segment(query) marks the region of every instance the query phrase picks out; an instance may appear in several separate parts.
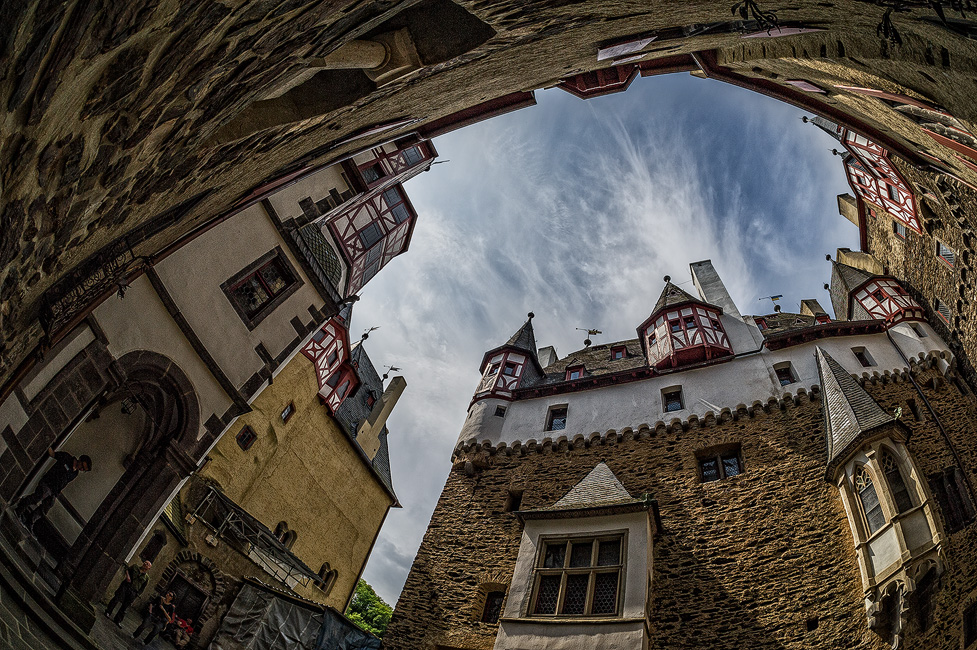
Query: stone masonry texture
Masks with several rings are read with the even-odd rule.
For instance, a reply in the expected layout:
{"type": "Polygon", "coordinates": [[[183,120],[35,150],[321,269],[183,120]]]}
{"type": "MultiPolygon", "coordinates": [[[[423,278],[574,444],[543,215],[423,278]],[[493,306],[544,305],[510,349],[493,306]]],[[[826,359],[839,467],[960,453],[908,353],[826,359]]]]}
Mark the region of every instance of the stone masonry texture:
{"type": "MultiPolygon", "coordinates": [[[[889,646],[867,626],[853,539],[838,490],[825,481],[825,443],[820,399],[801,398],[754,411],[741,410],[734,417],[619,436],[613,433],[589,442],[550,444],[514,451],[482,449],[461,453],[448,478],[384,640],[387,650],[492,649],[498,626],[480,622],[479,586],[485,582],[509,585],[522,531],[517,517],[504,511],[508,490],[523,490],[522,510],[553,505],[600,461],[605,461],[632,495],[648,494],[659,501],[663,529],[656,537],[648,610],[651,649],[752,649],[849,648],[880,650],[889,646]],[[695,450],[730,443],[740,443],[745,472],[737,477],[704,484],[698,480],[695,450]],[[807,622],[817,618],[817,629],[808,632],[807,622]],[[470,475],[463,470],[467,461],[475,471],[470,475]]],[[[977,542],[977,525],[970,524],[944,541],[946,569],[932,598],[931,622],[925,632],[911,615],[901,649],[956,650],[961,647],[961,611],[977,594],[977,578],[973,564],[977,542]]],[[[902,421],[913,431],[907,446],[922,474],[941,472],[955,461],[931,414],[921,408],[921,422],[912,418],[907,400],[922,402],[910,381],[900,378],[864,384],[867,391],[889,412],[902,405],[902,421]]],[[[971,394],[963,395],[934,368],[915,366],[913,372],[956,447],[967,476],[974,480],[977,455],[971,442],[977,430],[977,411],[971,394]]]]}
{"type": "Polygon", "coordinates": [[[852,85],[908,93],[944,107],[972,129],[977,113],[973,98],[977,43],[940,25],[926,2],[909,2],[891,18],[902,39],[898,46],[878,36],[884,8],[863,0],[760,2],[762,9],[775,11],[780,22],[813,26],[823,30],[789,37],[744,39],[740,28],[701,30],[696,26],[733,23],[732,2],[689,1],[663,6],[617,0],[592,0],[569,3],[556,0],[364,0],[143,1],[122,3],[13,0],[0,7],[0,211],[4,225],[0,237],[0,377],[6,379],[44,340],[38,313],[47,293],[60,281],[83,287],[83,279],[69,274],[85,261],[124,237],[136,256],[152,256],[197,226],[220,215],[260,184],[308,165],[322,164],[484,102],[516,92],[548,87],[575,75],[607,67],[595,54],[601,45],[655,30],[678,33],[649,49],[646,61],[695,54],[702,73],[736,83],[795,93],[793,101],[812,102],[879,130],[917,166],[930,164],[914,152],[925,150],[960,177],[977,183],[977,173],[880,101],[837,88],[852,85]],[[220,134],[281,83],[303,72],[309,59],[324,56],[348,41],[398,27],[410,15],[420,50],[446,58],[386,85],[345,83],[319,98],[311,93],[294,108],[299,119],[229,141],[220,134]],[[399,120],[414,121],[366,138],[349,139],[366,128],[399,120]],[[805,78],[828,92],[801,96],[786,81],[805,78]],[[462,23],[488,40],[464,44],[465,34],[451,31],[462,23]],[[448,24],[435,19],[449,10],[468,18],[448,24]],[[457,52],[439,43],[462,43],[457,52]]]}

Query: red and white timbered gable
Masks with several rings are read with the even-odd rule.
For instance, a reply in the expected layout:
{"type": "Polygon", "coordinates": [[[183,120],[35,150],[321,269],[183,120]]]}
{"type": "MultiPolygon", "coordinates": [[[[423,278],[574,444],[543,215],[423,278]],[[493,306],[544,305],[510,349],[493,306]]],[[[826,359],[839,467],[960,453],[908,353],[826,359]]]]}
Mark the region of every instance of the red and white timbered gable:
{"type": "Polygon", "coordinates": [[[367,198],[329,220],[328,226],[350,266],[344,297],[356,293],[390,260],[406,250],[416,214],[402,186],[396,184],[367,198]]]}
{"type": "Polygon", "coordinates": [[[649,365],[656,368],[673,367],[715,358],[732,355],[733,351],[727,335],[721,323],[721,311],[711,306],[689,303],[669,308],[649,318],[638,330],[639,338],[646,349],[649,365]]]}
{"type": "Polygon", "coordinates": [[[852,291],[852,297],[868,314],[873,319],[883,320],[892,323],[904,320],[924,320],[923,308],[916,302],[896,280],[891,278],[874,278],[852,291]]]}
{"type": "Polygon", "coordinates": [[[436,155],[431,142],[423,140],[414,142],[406,141],[392,142],[373,148],[354,157],[354,163],[365,185],[370,189],[382,185],[393,177],[404,174],[430,160],[436,155]]]}
{"type": "Polygon", "coordinates": [[[343,319],[337,316],[328,321],[301,350],[304,355],[312,361],[315,367],[319,388],[319,395],[333,414],[356,386],[359,380],[354,368],[349,364],[350,352],[347,326],[343,319]]]}
{"type": "Polygon", "coordinates": [[[512,399],[513,392],[519,385],[529,359],[526,354],[512,350],[501,350],[488,355],[482,369],[483,375],[475,394],[475,399],[494,397],[505,399],[512,399]]]}
{"type": "Polygon", "coordinates": [[[886,150],[863,136],[843,128],[842,142],[851,155],[845,162],[846,172],[850,186],[863,200],[882,208],[905,226],[918,233],[922,232],[915,204],[914,196],[909,185],[892,163],[886,150]]]}

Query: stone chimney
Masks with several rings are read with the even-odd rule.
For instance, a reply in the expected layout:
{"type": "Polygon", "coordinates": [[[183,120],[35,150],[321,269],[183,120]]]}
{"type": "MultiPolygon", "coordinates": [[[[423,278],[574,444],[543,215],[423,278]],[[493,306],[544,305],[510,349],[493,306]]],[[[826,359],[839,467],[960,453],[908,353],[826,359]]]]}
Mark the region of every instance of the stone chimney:
{"type": "Polygon", "coordinates": [[[815,317],[819,315],[827,315],[827,313],[816,299],[806,299],[801,301],[800,314],[808,316],[815,317]]]}
{"type": "Polygon", "coordinates": [[[732,300],[721,279],[710,259],[690,264],[694,285],[704,301],[722,308],[724,314],[736,317],[738,319],[743,318],[732,300]]]}
{"type": "Polygon", "coordinates": [[[558,355],[554,346],[547,346],[539,349],[537,355],[540,366],[544,369],[558,360],[558,355]]]}
{"type": "Polygon", "coordinates": [[[401,375],[392,378],[389,384],[378,401],[374,405],[369,415],[360,425],[356,434],[357,442],[372,462],[380,447],[380,435],[391,412],[407,385],[406,381],[401,375]]]}
{"type": "Polygon", "coordinates": [[[859,218],[856,199],[848,193],[837,195],[838,209],[840,214],[855,225],[859,226],[859,218]]]}
{"type": "Polygon", "coordinates": [[[872,275],[886,275],[882,265],[872,254],[857,251],[853,251],[847,248],[837,248],[836,258],[838,262],[861,270],[872,275]]]}

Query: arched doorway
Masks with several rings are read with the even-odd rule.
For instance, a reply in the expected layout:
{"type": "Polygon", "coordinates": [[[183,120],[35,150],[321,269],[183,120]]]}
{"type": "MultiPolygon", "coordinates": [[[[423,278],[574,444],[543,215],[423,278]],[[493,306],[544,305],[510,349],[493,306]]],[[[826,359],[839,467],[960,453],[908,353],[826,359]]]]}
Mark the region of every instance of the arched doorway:
{"type": "Polygon", "coordinates": [[[120,566],[158,513],[181,483],[195,468],[199,453],[197,436],[200,426],[199,406],[192,384],[182,370],[166,356],[146,351],[136,351],[123,356],[113,364],[120,378],[118,388],[108,396],[97,420],[84,422],[65,442],[65,449],[91,455],[95,468],[103,467],[101,474],[93,476],[94,481],[63,497],[75,511],[74,525],[82,530],[72,530],[69,522],[53,518],[52,524],[73,532],[71,544],[59,568],[60,576],[83,598],[93,602],[103,594],[120,566]]]}

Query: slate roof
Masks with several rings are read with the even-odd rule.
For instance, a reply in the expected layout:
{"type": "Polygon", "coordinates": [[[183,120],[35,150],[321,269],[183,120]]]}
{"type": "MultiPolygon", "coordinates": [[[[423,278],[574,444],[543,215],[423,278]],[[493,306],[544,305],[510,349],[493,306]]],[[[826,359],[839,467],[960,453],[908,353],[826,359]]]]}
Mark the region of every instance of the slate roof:
{"type": "Polygon", "coordinates": [[[882,409],[879,405],[839,363],[819,346],[815,353],[824,397],[823,406],[824,423],[827,441],[827,458],[829,466],[844,456],[851,446],[856,443],[865,432],[896,421],[894,417],[882,409]]]}
{"type": "Polygon", "coordinates": [[[637,502],[620,482],[609,467],[604,462],[600,462],[592,469],[590,473],[579,482],[563,497],[553,505],[551,509],[589,508],[637,502]]]}
{"type": "Polygon", "coordinates": [[[832,267],[830,289],[831,303],[837,319],[849,319],[849,299],[851,291],[858,286],[875,276],[865,271],[833,260],[832,267]]]}
{"type": "Polygon", "coordinates": [[[793,330],[797,330],[811,327],[817,324],[814,317],[796,313],[781,312],[760,316],[754,316],[754,318],[762,318],[766,324],[767,328],[760,331],[765,338],[785,332],[793,330]]]}
{"type": "Polygon", "coordinates": [[[702,303],[702,300],[691,295],[669,281],[665,285],[662,292],[651,313],[656,314],[663,309],[676,305],[686,303],[692,301],[702,303]]]}
{"type": "Polygon", "coordinates": [[[532,324],[532,317],[531,315],[524,325],[507,341],[506,346],[514,347],[521,350],[529,352],[534,358],[537,353],[536,341],[532,324]]]}
{"type": "Polygon", "coordinates": [[[565,381],[567,367],[580,365],[584,366],[584,377],[592,377],[617,372],[647,367],[647,361],[638,339],[629,340],[593,346],[576,351],[544,368],[544,377],[533,386],[553,384],[565,381]],[[611,360],[611,349],[622,345],[626,346],[626,354],[625,359],[611,360]]]}
{"type": "MultiPolygon", "coordinates": [[[[335,417],[349,437],[354,438],[360,422],[367,418],[372,409],[367,403],[371,391],[376,399],[379,399],[383,392],[382,380],[362,345],[362,340],[351,345],[350,360],[356,369],[361,385],[355,394],[345,399],[337,410],[335,417]]],[[[390,493],[394,494],[390,467],[388,443],[387,444],[388,430],[385,426],[379,437],[380,447],[372,462],[373,467],[390,493]]]]}

